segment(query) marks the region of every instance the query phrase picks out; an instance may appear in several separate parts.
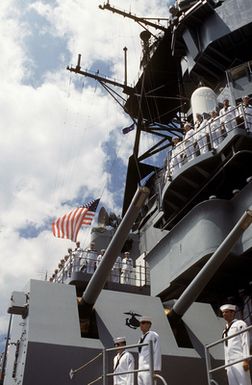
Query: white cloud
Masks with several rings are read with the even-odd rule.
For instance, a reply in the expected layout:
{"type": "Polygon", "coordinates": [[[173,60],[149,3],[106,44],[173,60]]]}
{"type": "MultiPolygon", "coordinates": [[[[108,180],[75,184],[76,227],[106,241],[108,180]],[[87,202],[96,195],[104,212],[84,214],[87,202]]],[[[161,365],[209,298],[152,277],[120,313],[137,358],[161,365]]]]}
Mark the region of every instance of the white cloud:
{"type": "MultiPolygon", "coordinates": [[[[111,98],[98,86],[94,87],[83,78],[76,82],[77,77],[65,70],[65,61],[69,51],[74,63],[78,53],[83,53],[83,67],[89,67],[99,60],[109,62],[111,71],[119,80],[123,82],[123,47],[127,45],[129,52],[129,79],[134,80],[139,66],[140,46],[138,39],[140,28],[133,22],[99,9],[100,0],[59,0],[57,4],[31,1],[25,4],[12,0],[3,0],[0,6],[0,48],[1,52],[0,71],[2,76],[0,94],[1,133],[0,150],[0,178],[1,182],[0,199],[0,257],[1,261],[0,292],[0,304],[4,312],[0,319],[0,334],[6,331],[7,320],[4,311],[7,307],[12,290],[21,290],[29,278],[41,278],[46,271],[52,272],[71,242],[54,238],[49,230],[44,230],[33,238],[27,239],[20,235],[20,230],[31,224],[38,228],[44,225],[49,216],[63,215],[61,203],[75,198],[82,187],[84,193],[83,200],[89,196],[98,197],[104,189],[103,202],[115,208],[115,202],[107,186],[112,170],[105,170],[105,164],[109,156],[104,150],[103,145],[112,134],[117,155],[126,165],[128,157],[131,152],[134,133],[129,133],[126,138],[121,136],[121,128],[132,123],[111,98]],[[28,55],[29,50],[27,37],[32,35],[33,27],[31,13],[26,17],[31,10],[40,15],[41,31],[48,34],[48,39],[57,37],[64,38],[66,45],[60,54],[62,69],[40,74],[43,80],[40,86],[36,88],[29,84],[29,76],[33,69],[39,74],[39,61],[28,55]],[[80,86],[84,82],[85,87],[80,86]]],[[[156,16],[163,15],[167,10],[166,1],[153,1],[151,5],[147,5],[145,0],[124,1],[124,8],[141,15],[156,16]]],[[[82,243],[87,242],[89,229],[82,229],[80,237],[82,243]]],[[[113,4],[120,8],[122,3],[117,0],[113,4]]]]}
{"type": "MultiPolygon", "coordinates": [[[[128,64],[129,82],[132,83],[136,79],[137,69],[139,68],[141,47],[139,35],[143,28],[133,21],[119,15],[113,14],[107,10],[102,10],[98,7],[104,3],[99,0],[90,0],[85,2],[86,6],[83,6],[83,1],[79,0],[72,2],[68,0],[60,0],[56,7],[37,1],[30,6],[50,22],[50,28],[54,28],[54,33],[62,37],[68,37],[68,48],[72,56],[73,65],[75,65],[77,60],[77,54],[82,53],[82,64],[84,68],[89,68],[95,60],[103,60],[110,63],[111,69],[115,75],[119,77],[118,81],[122,81],[123,68],[124,64],[123,47],[128,47],[128,64]]],[[[123,2],[123,7],[121,1],[115,0],[112,5],[121,10],[130,11],[138,16],[147,16],[157,17],[161,15],[168,16],[167,1],[154,1],[147,4],[145,0],[132,1],[128,0],[123,2]]],[[[157,31],[152,29],[153,33],[157,31]]]]}
{"type": "Polygon", "coordinates": [[[29,33],[29,31],[21,21],[19,23],[19,13],[18,9],[15,5],[16,1],[12,0],[6,0],[1,2],[0,9],[0,37],[1,35],[0,44],[1,59],[0,63],[1,83],[8,82],[8,84],[15,83],[21,80],[24,74],[24,65],[26,60],[25,53],[25,48],[23,44],[23,40],[29,33]]]}

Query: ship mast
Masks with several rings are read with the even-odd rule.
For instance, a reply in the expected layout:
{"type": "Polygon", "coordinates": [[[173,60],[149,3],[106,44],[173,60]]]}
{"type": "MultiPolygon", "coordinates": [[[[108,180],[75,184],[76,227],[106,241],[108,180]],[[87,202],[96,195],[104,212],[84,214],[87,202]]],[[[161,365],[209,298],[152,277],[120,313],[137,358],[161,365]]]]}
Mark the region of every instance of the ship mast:
{"type": "Polygon", "coordinates": [[[108,10],[114,13],[116,13],[124,17],[130,18],[131,19],[143,26],[143,25],[155,28],[164,32],[168,29],[167,28],[159,24],[154,23],[149,20],[157,20],[158,22],[162,20],[163,21],[167,21],[170,19],[166,18],[149,18],[139,17],[130,13],[123,11],[110,5],[109,0],[108,0],[106,4],[104,3],[103,5],[99,5],[99,8],[103,10],[108,10]]]}
{"type": "MultiPolygon", "coordinates": [[[[75,67],[69,66],[67,66],[67,70],[81,75],[86,76],[95,80],[96,80],[102,84],[104,83],[112,85],[123,89],[123,92],[129,95],[133,92],[133,88],[128,86],[124,81],[124,84],[123,84],[109,78],[101,76],[97,73],[93,73],[88,71],[85,71],[81,70],[81,54],[79,54],[78,57],[78,61],[76,66],[75,67]]],[[[124,49],[125,50],[126,46],[124,49]]]]}
{"type": "MultiPolygon", "coordinates": [[[[146,72],[151,56],[151,47],[150,40],[152,36],[158,44],[160,38],[151,33],[146,27],[150,27],[165,33],[169,29],[159,23],[162,21],[168,21],[168,18],[149,18],[139,17],[130,13],[125,12],[111,6],[107,0],[107,3],[98,7],[101,9],[110,11],[133,20],[145,29],[140,34],[143,50],[141,62],[142,72],[142,76],[138,87],[130,87],[127,83],[127,47],[123,47],[124,53],[124,59],[125,71],[124,82],[119,82],[100,75],[98,72],[92,73],[81,69],[81,56],[79,53],[77,65],[74,67],[66,67],[70,71],[91,78],[99,82],[103,87],[115,100],[131,118],[136,129],[135,138],[132,155],[129,159],[129,167],[135,176],[133,180],[126,182],[126,190],[128,190],[127,186],[129,182],[131,186],[130,190],[132,190],[128,195],[124,204],[123,210],[123,214],[126,212],[128,205],[132,198],[140,181],[144,178],[152,173],[157,171],[158,167],[144,163],[143,161],[168,148],[171,144],[171,139],[174,135],[179,136],[181,131],[177,124],[171,121],[168,125],[158,123],[155,118],[146,120],[142,110],[144,105],[148,106],[149,103],[155,103],[155,88],[147,94],[145,90],[146,86],[146,72]],[[154,144],[150,145],[143,153],[139,154],[140,148],[141,135],[142,131],[155,136],[157,139],[154,144]],[[136,98],[136,110],[134,114],[128,110],[127,101],[111,87],[119,87],[127,96],[136,98]]],[[[165,99],[169,99],[169,97],[161,96],[165,99]]]]}

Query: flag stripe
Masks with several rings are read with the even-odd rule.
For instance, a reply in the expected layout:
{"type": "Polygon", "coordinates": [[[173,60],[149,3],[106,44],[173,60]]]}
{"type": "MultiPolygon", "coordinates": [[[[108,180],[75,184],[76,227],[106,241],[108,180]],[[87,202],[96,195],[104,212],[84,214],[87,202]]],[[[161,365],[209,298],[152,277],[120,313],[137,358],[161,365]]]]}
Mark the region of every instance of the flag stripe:
{"type": "Polygon", "coordinates": [[[85,208],[80,210],[79,210],[78,214],[75,219],[75,228],[73,232],[73,237],[74,241],[76,241],[77,235],[82,224],[82,222],[83,218],[88,210],[89,209],[85,208]]]}
{"type": "Polygon", "coordinates": [[[75,242],[77,238],[78,233],[82,225],[90,225],[95,214],[96,209],[99,203],[99,199],[90,202],[86,204],[81,207],[76,208],[65,214],[52,223],[52,231],[54,236],[59,238],[63,238],[70,239],[75,242]]]}
{"type": "Polygon", "coordinates": [[[64,223],[65,223],[66,213],[62,218],[63,225],[62,228],[62,236],[64,239],[65,234],[64,223]]]}
{"type": "Polygon", "coordinates": [[[69,234],[72,240],[75,241],[75,238],[74,231],[76,227],[76,223],[80,214],[81,209],[80,211],[79,207],[77,210],[76,208],[72,214],[71,213],[72,219],[70,223],[71,227],[71,233],[69,234]]]}

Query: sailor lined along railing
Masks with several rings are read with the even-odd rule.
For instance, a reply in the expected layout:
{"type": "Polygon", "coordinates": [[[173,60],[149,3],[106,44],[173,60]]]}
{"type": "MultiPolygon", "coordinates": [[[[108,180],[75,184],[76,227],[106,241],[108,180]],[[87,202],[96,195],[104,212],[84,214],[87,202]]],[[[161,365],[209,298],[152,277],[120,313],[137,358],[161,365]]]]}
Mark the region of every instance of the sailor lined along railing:
{"type": "Polygon", "coordinates": [[[230,110],[220,116],[216,112],[216,116],[202,122],[199,128],[197,129],[188,123],[192,128],[187,132],[181,141],[179,137],[177,142],[173,147],[167,161],[167,168],[165,176],[167,178],[172,178],[173,176],[183,165],[199,156],[211,151],[216,150],[221,143],[233,130],[238,128],[246,130],[247,133],[252,133],[252,107],[245,109],[241,105],[232,108],[231,113],[230,110]]]}
{"type": "MultiPolygon", "coordinates": [[[[74,273],[79,273],[84,274],[82,278],[85,282],[85,276],[87,281],[89,281],[91,275],[95,272],[97,260],[95,258],[93,261],[94,267],[95,267],[92,273],[88,269],[88,263],[90,263],[90,256],[88,251],[83,250],[80,256],[75,256],[74,254],[70,257],[66,259],[62,259],[59,264],[53,276],[48,280],[52,282],[64,283],[68,283],[71,279],[74,273]]],[[[108,281],[114,283],[141,287],[150,285],[150,276],[148,264],[132,266],[129,272],[127,270],[127,277],[122,269],[122,266],[117,263],[115,268],[112,269],[108,277],[108,281]]]]}
{"type": "Polygon", "coordinates": [[[91,385],[95,383],[101,383],[100,381],[102,380],[102,385],[107,384],[107,380],[110,378],[116,379],[115,378],[120,375],[131,374],[137,374],[141,372],[149,372],[150,374],[149,384],[154,385],[158,378],[164,385],[168,385],[165,380],[161,374],[156,374],[154,371],[154,363],[153,342],[151,341],[148,342],[128,345],[125,345],[125,349],[130,350],[134,349],[137,350],[142,347],[147,346],[149,350],[150,365],[145,368],[141,369],[136,369],[124,371],[120,371],[119,373],[116,373],[115,370],[112,372],[108,372],[107,366],[109,354],[117,351],[118,347],[108,348],[103,349],[102,353],[100,353],[93,358],[76,369],[70,369],[69,374],[70,380],[74,379],[76,375],[82,375],[81,372],[86,370],[86,368],[94,363],[98,359],[102,356],[103,366],[101,375],[90,382],[86,385],[91,385]]]}

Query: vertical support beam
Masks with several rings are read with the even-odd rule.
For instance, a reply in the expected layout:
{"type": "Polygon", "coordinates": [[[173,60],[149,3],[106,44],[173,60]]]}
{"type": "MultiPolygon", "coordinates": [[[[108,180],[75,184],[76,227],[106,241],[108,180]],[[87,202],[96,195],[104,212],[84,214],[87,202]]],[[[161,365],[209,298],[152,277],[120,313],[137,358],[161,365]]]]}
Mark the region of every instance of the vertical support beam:
{"type": "Polygon", "coordinates": [[[123,48],[124,52],[124,75],[125,73],[124,81],[124,85],[127,86],[127,47],[125,47],[123,48]]]}

